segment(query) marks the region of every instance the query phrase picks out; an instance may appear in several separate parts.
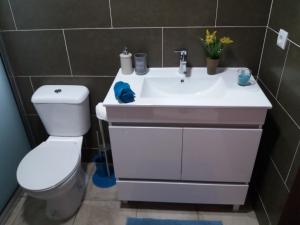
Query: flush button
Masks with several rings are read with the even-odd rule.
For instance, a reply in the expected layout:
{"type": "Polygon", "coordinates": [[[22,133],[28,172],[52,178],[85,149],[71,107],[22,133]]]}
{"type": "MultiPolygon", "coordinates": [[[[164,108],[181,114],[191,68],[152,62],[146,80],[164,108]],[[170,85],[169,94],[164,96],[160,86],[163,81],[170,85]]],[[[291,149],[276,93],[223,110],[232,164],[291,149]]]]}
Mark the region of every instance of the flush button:
{"type": "Polygon", "coordinates": [[[55,89],[54,92],[58,94],[62,92],[62,90],[60,89],[55,89]]]}

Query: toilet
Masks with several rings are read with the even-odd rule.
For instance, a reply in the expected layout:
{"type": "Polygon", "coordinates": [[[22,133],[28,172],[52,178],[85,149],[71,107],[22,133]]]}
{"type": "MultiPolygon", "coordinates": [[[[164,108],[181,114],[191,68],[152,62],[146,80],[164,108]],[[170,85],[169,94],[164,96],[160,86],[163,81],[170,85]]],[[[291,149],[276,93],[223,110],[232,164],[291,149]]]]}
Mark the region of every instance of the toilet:
{"type": "Polygon", "coordinates": [[[80,206],[85,193],[87,181],[87,177],[81,165],[81,152],[83,139],[83,135],[89,130],[90,126],[89,91],[86,87],[73,85],[44,85],[37,89],[32,96],[31,100],[49,136],[46,140],[29,152],[21,161],[17,169],[17,180],[20,186],[31,196],[35,198],[46,200],[47,204],[46,213],[50,219],[63,220],[72,216],[80,206]]]}

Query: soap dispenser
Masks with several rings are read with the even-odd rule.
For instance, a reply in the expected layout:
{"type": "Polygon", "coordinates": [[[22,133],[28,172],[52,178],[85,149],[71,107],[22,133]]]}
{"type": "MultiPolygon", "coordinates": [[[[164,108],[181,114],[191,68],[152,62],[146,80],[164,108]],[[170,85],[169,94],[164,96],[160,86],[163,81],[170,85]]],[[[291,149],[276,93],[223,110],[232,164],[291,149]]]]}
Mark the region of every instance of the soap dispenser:
{"type": "Polygon", "coordinates": [[[128,50],[126,46],[123,51],[120,55],[120,58],[121,70],[123,74],[129,74],[133,73],[132,58],[132,54],[128,52],[128,50]]]}

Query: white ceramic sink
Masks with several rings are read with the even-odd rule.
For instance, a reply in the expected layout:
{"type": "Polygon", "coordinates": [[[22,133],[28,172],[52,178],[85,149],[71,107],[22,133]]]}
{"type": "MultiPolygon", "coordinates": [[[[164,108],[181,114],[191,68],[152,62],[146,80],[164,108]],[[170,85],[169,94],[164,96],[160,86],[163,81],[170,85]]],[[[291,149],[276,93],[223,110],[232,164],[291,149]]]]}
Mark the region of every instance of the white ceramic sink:
{"type": "Polygon", "coordinates": [[[190,69],[188,77],[178,73],[178,68],[150,68],[146,75],[137,75],[134,73],[130,75],[123,75],[120,69],[104,101],[104,106],[109,107],[176,107],[181,108],[185,107],[192,108],[202,108],[207,107],[211,108],[238,107],[247,108],[252,107],[257,108],[270,108],[271,104],[265,96],[253,77],[251,79],[251,85],[242,87],[237,84],[238,72],[239,68],[225,68],[216,75],[208,75],[205,68],[194,68],[190,69]],[[119,81],[127,82],[136,95],[135,101],[128,104],[120,103],[116,100],[113,89],[114,84],[119,81]]]}
{"type": "Polygon", "coordinates": [[[186,77],[188,78],[182,77],[183,78],[177,77],[159,77],[161,78],[153,77],[146,77],[144,80],[141,92],[141,98],[154,98],[159,97],[157,98],[188,97],[202,97],[215,98],[224,96],[226,89],[226,85],[222,77],[213,77],[215,76],[207,77],[209,76],[201,78],[195,77],[186,77]]]}

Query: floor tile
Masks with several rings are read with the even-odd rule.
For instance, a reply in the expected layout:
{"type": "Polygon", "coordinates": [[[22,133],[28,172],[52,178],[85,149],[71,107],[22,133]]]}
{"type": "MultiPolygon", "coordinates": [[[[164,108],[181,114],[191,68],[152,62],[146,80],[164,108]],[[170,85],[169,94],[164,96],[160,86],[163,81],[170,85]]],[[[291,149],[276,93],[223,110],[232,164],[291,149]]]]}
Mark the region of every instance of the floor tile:
{"type": "Polygon", "coordinates": [[[85,198],[86,200],[101,201],[116,201],[117,199],[117,187],[116,185],[112,187],[108,188],[102,188],[95,186],[92,179],[93,173],[94,175],[95,168],[94,164],[89,164],[87,168],[87,170],[89,174],[89,178],[86,195],[85,198]]]}
{"type": "Polygon", "coordinates": [[[74,225],[96,225],[94,224],[101,225],[125,225],[127,217],[136,217],[137,210],[135,209],[123,208],[120,206],[120,202],[116,201],[85,201],[81,207],[77,215],[75,220],[74,225]]]}
{"type": "Polygon", "coordinates": [[[145,218],[164,219],[171,219],[190,220],[197,220],[198,218],[197,212],[195,211],[189,211],[171,210],[162,210],[144,209],[138,209],[137,213],[137,217],[140,218],[145,218]]]}
{"type": "Polygon", "coordinates": [[[22,197],[22,192],[20,197],[17,201],[12,207],[13,207],[12,211],[11,211],[8,219],[5,224],[6,225],[13,225],[14,222],[20,213],[20,212],[23,207],[24,203],[26,199],[27,198],[22,197]]]}
{"type": "Polygon", "coordinates": [[[60,222],[62,221],[57,221],[51,220],[46,217],[46,202],[41,200],[34,199],[30,197],[26,197],[28,198],[22,198],[25,199],[22,205],[17,217],[16,218],[12,224],[15,225],[72,225],[74,221],[74,217],[66,221],[60,222]]]}
{"type": "Polygon", "coordinates": [[[223,222],[223,225],[258,225],[257,219],[255,214],[253,211],[245,213],[237,212],[238,213],[221,212],[223,213],[215,212],[201,212],[200,210],[199,215],[199,219],[202,220],[219,220],[223,222]]]}

